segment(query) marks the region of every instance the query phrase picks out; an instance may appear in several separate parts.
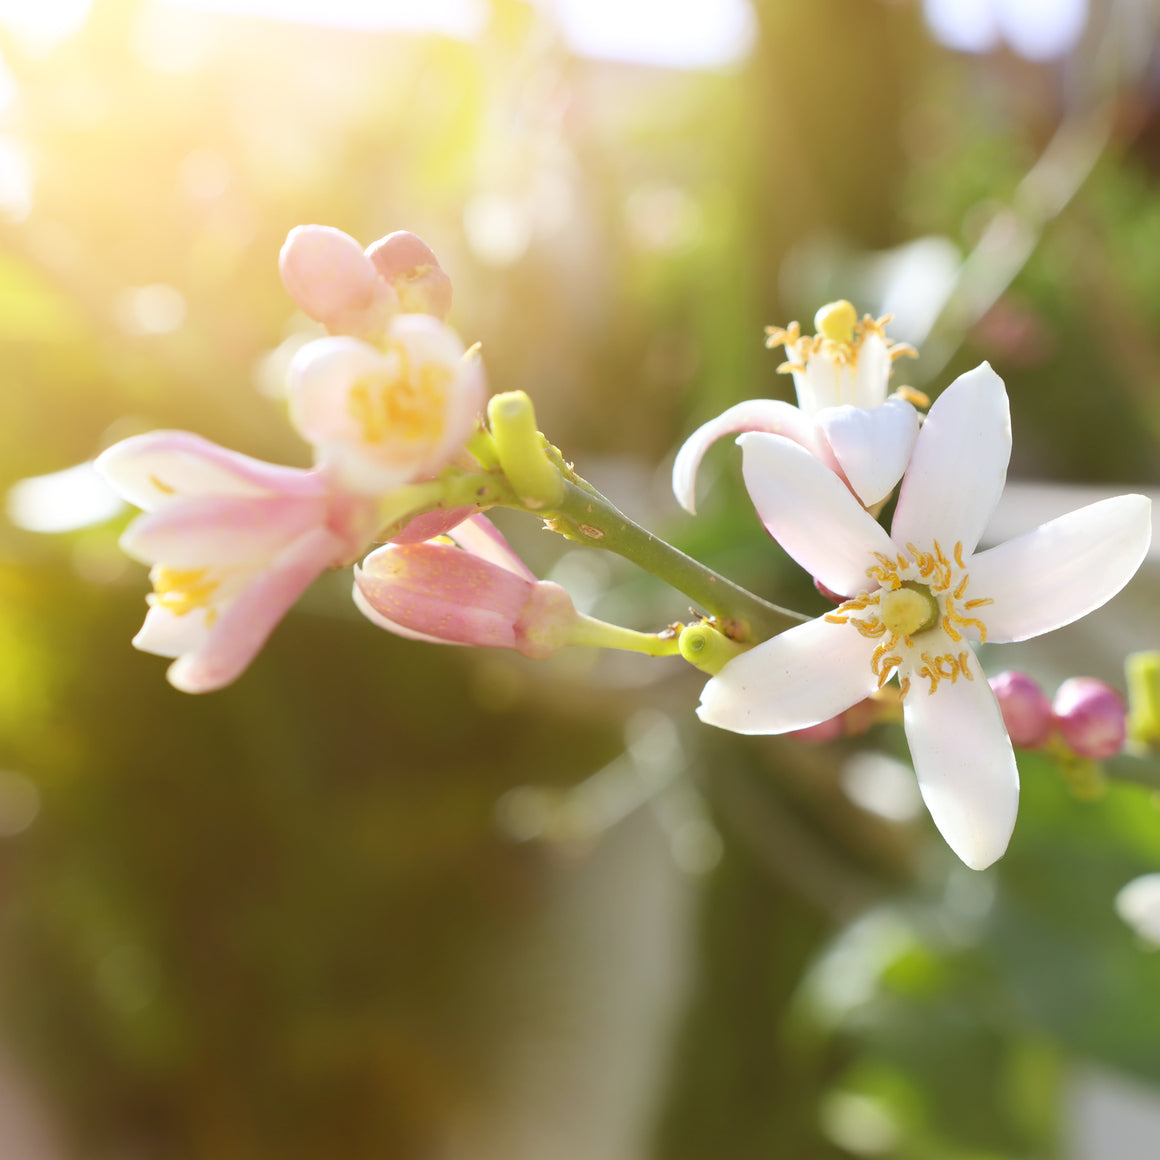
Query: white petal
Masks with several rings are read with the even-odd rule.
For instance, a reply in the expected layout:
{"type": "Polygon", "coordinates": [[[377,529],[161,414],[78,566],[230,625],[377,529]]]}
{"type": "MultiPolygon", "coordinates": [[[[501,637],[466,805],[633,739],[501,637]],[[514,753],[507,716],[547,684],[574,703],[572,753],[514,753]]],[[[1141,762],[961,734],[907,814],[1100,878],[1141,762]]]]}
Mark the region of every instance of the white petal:
{"type": "Polygon", "coordinates": [[[757,399],[738,403],[696,430],[683,444],[674,462],[672,486],[677,500],[686,511],[695,515],[695,479],[702,458],[712,443],[727,435],[748,431],[757,431],[783,435],[812,451],[816,444],[814,423],[801,409],[781,400],[757,399]]]}
{"type": "Polygon", "coordinates": [[[851,402],[859,408],[876,408],[882,405],[886,400],[892,366],[892,362],[886,342],[877,333],[869,333],[860,344],[855,372],[851,402]]]}
{"type": "Polygon", "coordinates": [[[179,498],[195,496],[320,496],[326,487],[315,474],[299,469],[269,464],[223,448],[192,433],[180,431],[159,431],[122,440],[102,453],[94,463],[100,473],[123,498],[147,511],[179,498]]]}
{"type": "Polygon", "coordinates": [[[163,606],[155,605],[150,607],[142,626],[132,641],[134,647],[144,652],[167,657],[175,657],[202,647],[210,633],[205,619],[209,609],[194,609],[179,616],[163,606]]]}
{"type": "Polygon", "coordinates": [[[1151,942],[1160,945],[1160,873],[1153,872],[1136,878],[1125,885],[1118,893],[1115,900],[1115,908],[1120,917],[1140,935],[1151,942]]]}
{"type": "Polygon", "coordinates": [[[849,406],[825,409],[816,416],[817,423],[824,433],[838,463],[858,498],[868,507],[887,497],[906,469],[919,428],[918,414],[913,405],[895,398],[871,409],[849,406]]]}
{"type": "Polygon", "coordinates": [[[1021,641],[1069,624],[1104,604],[1132,578],[1147,553],[1151,536],[1151,502],[1142,495],[1124,495],[1086,506],[972,558],[969,565],[971,580],[968,597],[991,598],[995,603],[974,613],[987,625],[989,641],[1021,641]]]}
{"type": "Polygon", "coordinates": [[[852,595],[867,588],[866,569],[873,564],[875,551],[892,557],[897,553],[889,536],[861,506],[838,476],[798,445],[777,435],[746,433],[737,440],[743,449],[743,473],[746,486],[764,525],[790,556],[831,590],[841,595],[852,595]]]}
{"type": "Polygon", "coordinates": [[[819,618],[782,633],[733,659],[705,686],[697,713],[703,722],[742,734],[777,734],[814,725],[831,718],[865,698],[879,686],[869,664],[878,641],[862,636],[850,624],[838,625],[819,618]]]}
{"type": "Polygon", "coordinates": [[[982,870],[1005,852],[1015,823],[1019,794],[1019,777],[1014,755],[997,702],[973,653],[969,657],[969,668],[974,680],[943,681],[932,694],[925,683],[916,679],[904,700],[904,724],[922,796],[937,828],[953,851],[969,868],[982,870]]]}
{"type": "Polygon", "coordinates": [[[955,380],[934,403],[916,439],[909,466],[902,484],[892,528],[894,541],[903,545],[912,542],[927,551],[936,538],[948,555],[959,541],[967,554],[973,552],[1002,492],[1010,454],[1011,438],[1009,407],[1003,383],[986,362],[955,380]]]}
{"type": "Polygon", "coordinates": [[[852,398],[852,377],[847,366],[838,364],[826,353],[818,353],[807,359],[805,373],[795,372],[794,378],[800,405],[807,414],[812,415],[825,408],[849,403],[852,398]]]}

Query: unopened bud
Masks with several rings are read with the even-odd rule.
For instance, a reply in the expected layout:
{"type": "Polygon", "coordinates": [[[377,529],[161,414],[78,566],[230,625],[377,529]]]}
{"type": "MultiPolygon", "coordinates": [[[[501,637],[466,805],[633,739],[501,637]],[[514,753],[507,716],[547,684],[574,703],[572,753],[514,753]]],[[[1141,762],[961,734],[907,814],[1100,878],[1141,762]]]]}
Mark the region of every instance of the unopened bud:
{"type": "Polygon", "coordinates": [[[1053,703],[1056,727],[1063,740],[1076,755],[1093,760],[1101,760],[1121,752],[1126,736],[1126,713],[1121,695],[1105,683],[1094,678],[1078,677],[1069,679],[1060,686],[1053,703]]]}
{"type": "Polygon", "coordinates": [[[531,657],[545,657],[570,644],[581,619],[566,592],[554,583],[536,580],[448,543],[429,542],[413,544],[387,545],[372,552],[355,572],[355,604],[379,626],[403,634],[442,642],[513,649],[531,657]]]}
{"type": "Polygon", "coordinates": [[[372,244],[365,252],[378,275],[397,291],[400,309],[406,313],[426,313],[445,321],[450,312],[452,299],[451,281],[431,249],[420,237],[408,231],[396,231],[372,244]]]}
{"type": "Polygon", "coordinates": [[[1013,744],[1030,749],[1038,748],[1048,740],[1053,724],[1051,704],[1041,686],[1028,674],[1018,671],[1007,671],[990,679],[989,683],[998,701],[1007,731],[1013,744]]]}
{"type": "Polygon", "coordinates": [[[377,279],[375,268],[355,239],[333,227],[318,225],[302,225],[291,230],[280,252],[279,271],[286,290],[301,310],[312,318],[327,325],[339,327],[370,308],[375,298],[377,279]]]}
{"type": "Polygon", "coordinates": [[[815,725],[791,731],[786,735],[810,744],[824,744],[844,736],[846,731],[845,726],[844,715],[840,714],[815,725]]]}

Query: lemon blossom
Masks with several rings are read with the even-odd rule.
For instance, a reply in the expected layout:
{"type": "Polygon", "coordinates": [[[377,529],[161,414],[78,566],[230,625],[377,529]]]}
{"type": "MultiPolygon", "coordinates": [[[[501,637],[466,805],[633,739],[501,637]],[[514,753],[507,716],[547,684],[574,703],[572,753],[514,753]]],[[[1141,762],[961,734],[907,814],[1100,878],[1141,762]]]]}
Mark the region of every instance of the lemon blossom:
{"type": "Polygon", "coordinates": [[[269,464],[235,453],[185,431],[160,431],[127,439],[106,450],[96,461],[97,469],[122,497],[146,511],[127,527],[120,544],[129,555],[152,566],[149,611],[132,644],[144,651],[177,659],[168,671],[169,682],[182,691],[196,693],[218,689],[239,677],[301,592],[326,568],[352,562],[373,536],[378,514],[375,502],[339,491],[323,473],[269,464]]]}
{"type": "Polygon", "coordinates": [[[833,717],[884,685],[897,672],[902,692],[905,729],[924,801],[944,838],[966,865],[981,870],[1003,854],[1014,826],[1019,790],[1015,758],[996,699],[974,655],[975,641],[1018,642],[1066,625],[1105,603],[1131,578],[1147,552],[1151,529],[1149,500],[1130,494],[1091,504],[991,549],[975,550],[1002,491],[1010,452],[1010,413],[1003,383],[986,363],[956,380],[935,402],[917,438],[888,535],[834,474],[800,446],[784,437],[756,432],[741,435],[744,479],[764,525],[794,559],[831,590],[851,596],[833,612],[772,638],[734,659],[705,687],[698,713],[704,722],[741,733],[771,734],[806,728],[833,717]]]}
{"type": "MultiPolygon", "coordinates": [[[[788,359],[777,369],[793,376],[799,406],[772,399],[749,400],[736,405],[695,431],[680,449],[673,468],[673,490],[680,504],[692,514],[695,510],[695,478],[707,448],[723,436],[750,430],[782,435],[798,443],[843,479],[867,507],[888,497],[904,471],[919,425],[918,414],[906,397],[887,397],[892,366],[897,357],[916,353],[909,345],[890,342],[884,331],[889,319],[857,318],[853,305],[842,299],[819,310],[815,319],[817,335],[804,336],[798,323],[767,330],[767,347],[783,346],[788,359]]],[[[916,392],[903,392],[912,399],[926,400],[916,392]]]]}
{"type": "Polygon", "coordinates": [[[306,344],[295,355],[289,371],[288,390],[291,420],[298,432],[315,447],[317,462],[326,465],[345,489],[378,496],[395,487],[435,475],[457,455],[479,420],[485,395],[484,375],[478,355],[466,352],[456,334],[438,319],[426,314],[400,314],[391,319],[381,347],[348,335],[324,337],[306,344]]]}

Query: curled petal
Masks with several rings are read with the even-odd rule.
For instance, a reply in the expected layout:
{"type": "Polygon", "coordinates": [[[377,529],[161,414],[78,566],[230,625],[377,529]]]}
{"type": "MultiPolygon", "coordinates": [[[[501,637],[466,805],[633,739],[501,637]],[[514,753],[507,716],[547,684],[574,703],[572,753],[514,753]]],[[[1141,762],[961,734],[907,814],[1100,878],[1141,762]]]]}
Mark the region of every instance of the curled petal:
{"type": "Polygon", "coordinates": [[[891,492],[906,469],[919,427],[918,414],[914,407],[905,401],[894,399],[872,409],[847,406],[823,409],[815,418],[852,490],[867,507],[884,500],[891,492]]]}
{"type": "Polygon", "coordinates": [[[449,509],[437,509],[414,517],[391,539],[392,543],[402,544],[419,543],[448,533],[477,511],[473,504],[449,509]]]}
{"type": "Polygon", "coordinates": [[[968,554],[973,552],[1003,490],[1011,445],[1009,405],[1003,383],[986,362],[955,380],[933,404],[915,442],[908,469],[903,480],[891,532],[897,544],[929,544],[938,539],[947,549],[960,541],[968,554]]]}
{"type": "Polygon", "coordinates": [[[697,714],[703,722],[741,734],[778,734],[812,726],[833,718],[875,691],[879,682],[871,668],[871,655],[879,642],[861,635],[848,624],[835,624],[819,618],[778,635],[731,660],[704,688],[697,714]]]}
{"type": "Polygon", "coordinates": [[[536,582],[536,577],[512,549],[498,528],[484,515],[476,514],[459,524],[448,532],[449,537],[462,549],[485,561],[496,565],[515,575],[531,582],[536,582]]]}
{"type": "Polygon", "coordinates": [[[672,486],[677,500],[686,511],[695,515],[695,479],[702,458],[711,445],[723,436],[749,431],[757,431],[783,435],[815,453],[817,447],[814,422],[800,409],[780,400],[756,399],[737,404],[698,428],[683,444],[674,462],[672,486]]]}
{"type": "Polygon", "coordinates": [[[109,484],[126,500],[148,512],[181,496],[279,496],[316,498],[326,494],[326,486],[316,473],[265,463],[219,446],[192,433],[180,431],[159,431],[128,438],[109,448],[96,459],[96,466],[109,484]]]}
{"type": "Polygon", "coordinates": [[[979,611],[988,628],[988,641],[1022,641],[1069,624],[1104,604],[1132,578],[1147,553],[1151,536],[1151,503],[1144,495],[1122,495],[1084,507],[974,557],[970,564],[971,594],[992,599],[994,604],[979,611]]]}
{"type": "Polygon", "coordinates": [[[278,623],[301,594],[318,575],[343,554],[343,541],[325,528],[316,528],[285,548],[246,588],[221,611],[200,647],[179,657],[168,670],[168,680],[179,690],[192,693],[213,691],[229,684],[241,674],[264,644],[278,623]]]}
{"type": "Polygon", "coordinates": [[[933,693],[917,681],[904,699],[904,725],[922,796],[937,828],[958,857],[971,869],[984,869],[1005,853],[1015,822],[1019,796],[1019,779],[1014,754],[996,699],[973,654],[968,655],[968,666],[973,679],[940,683],[933,693]]]}
{"type": "Polygon", "coordinates": [[[208,641],[211,629],[205,609],[194,610],[183,615],[177,615],[164,605],[154,604],[149,608],[142,626],[131,642],[138,650],[155,655],[174,658],[200,650],[208,641]]]}
{"type": "Polygon", "coordinates": [[[852,495],[840,478],[798,445],[776,435],[745,433],[738,440],[743,449],[743,473],[749,494],[766,529],[798,563],[833,592],[849,596],[867,588],[866,572],[876,552],[893,557],[896,551],[889,536],[852,495]]]}

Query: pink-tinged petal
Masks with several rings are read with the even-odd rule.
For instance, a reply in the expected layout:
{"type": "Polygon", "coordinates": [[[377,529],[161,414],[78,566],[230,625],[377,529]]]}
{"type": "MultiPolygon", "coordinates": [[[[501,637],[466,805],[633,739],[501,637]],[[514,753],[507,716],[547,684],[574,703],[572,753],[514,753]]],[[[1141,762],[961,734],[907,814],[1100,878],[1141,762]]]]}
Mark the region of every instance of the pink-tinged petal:
{"type": "Polygon", "coordinates": [[[998,703],[972,653],[967,662],[973,680],[959,679],[955,685],[943,680],[932,694],[925,682],[915,680],[904,700],[904,725],[922,796],[937,828],[957,856],[971,869],[985,869],[1005,852],[1014,826],[1019,798],[1018,768],[998,703]]]}
{"type": "Polygon", "coordinates": [[[271,495],[315,497],[325,494],[326,485],[315,473],[293,468],[269,464],[229,450],[193,434],[181,431],[159,431],[128,438],[109,448],[96,459],[96,466],[110,485],[126,500],[147,511],[186,496],[256,496],[271,495]]]}
{"type": "Polygon", "coordinates": [[[813,726],[834,717],[871,694],[879,685],[869,662],[878,642],[863,636],[848,624],[838,625],[819,618],[778,635],[733,659],[705,686],[697,712],[702,722],[742,734],[778,734],[813,726]]]}
{"type": "Polygon", "coordinates": [[[936,539],[948,554],[959,541],[967,554],[973,552],[1002,494],[1011,448],[1010,408],[1003,382],[986,362],[955,380],[933,404],[915,442],[909,467],[903,480],[892,527],[892,538],[901,546],[912,542],[927,551],[936,539]]]}
{"type": "Polygon", "coordinates": [[[476,510],[473,504],[449,509],[439,509],[422,514],[412,519],[391,539],[391,543],[402,544],[418,543],[446,534],[473,514],[476,510]]]}
{"type": "Polygon", "coordinates": [[[207,609],[195,609],[179,616],[162,605],[154,604],[149,608],[142,626],[132,641],[133,646],[141,651],[160,656],[175,658],[203,647],[209,637],[210,629],[206,622],[207,609]]]}
{"type": "Polygon", "coordinates": [[[797,562],[832,591],[849,596],[867,588],[866,569],[874,564],[874,552],[893,558],[897,553],[889,536],[852,495],[841,479],[798,445],[777,435],[746,433],[737,440],[743,449],[743,476],[760,518],[770,533],[797,562]]]}
{"type": "Polygon", "coordinates": [[[755,399],[737,404],[698,428],[682,445],[674,463],[672,484],[674,493],[681,506],[691,514],[695,514],[695,480],[702,458],[711,445],[724,436],[749,431],[757,431],[783,435],[816,453],[815,423],[800,409],[781,400],[755,399]]]}
{"type": "Polygon", "coordinates": [[[321,225],[302,225],[291,230],[280,252],[279,269],[283,284],[293,300],[308,316],[324,323],[339,321],[358,314],[372,305],[378,280],[374,265],[354,238],[335,228],[321,225]]]}
{"type": "Polygon", "coordinates": [[[367,247],[366,256],[373,264],[379,276],[396,290],[402,311],[410,313],[425,313],[445,320],[450,312],[452,297],[452,284],[430,247],[418,236],[408,231],[396,231],[367,247]]]}
{"type": "Polygon", "coordinates": [[[129,556],[146,563],[162,563],[171,568],[222,567],[270,559],[312,528],[325,526],[328,508],[325,499],[285,499],[277,497],[232,497],[200,496],[174,501],[133,521],[121,537],[120,546],[129,556]]]}
{"type": "Polygon", "coordinates": [[[291,544],[224,609],[213,624],[208,637],[199,649],[183,655],[170,666],[167,675],[173,687],[188,693],[204,693],[224,687],[241,675],[286,613],[315,578],[338,558],[343,550],[342,541],[326,529],[317,528],[291,544]]]}
{"type": "Polygon", "coordinates": [[[876,408],[885,403],[892,369],[892,361],[887,344],[881,336],[874,332],[866,335],[859,347],[851,401],[858,408],[876,408]]]}
{"type": "Polygon", "coordinates": [[[352,585],[352,598],[359,611],[378,627],[404,638],[426,643],[462,645],[463,642],[443,639],[413,630],[389,619],[373,607],[363,594],[357,581],[352,585]]]}
{"type": "Polygon", "coordinates": [[[388,545],[371,553],[355,573],[356,583],[369,605],[393,624],[445,640],[479,645],[517,648],[516,627],[531,597],[534,583],[456,547],[437,543],[410,545],[388,545]]]}
{"type": "Polygon", "coordinates": [[[483,560],[489,562],[531,582],[537,582],[536,577],[512,549],[498,528],[483,514],[475,514],[448,532],[450,538],[463,549],[483,560]]]}
{"type": "Polygon", "coordinates": [[[824,409],[814,417],[824,433],[843,474],[862,503],[868,507],[886,499],[906,469],[919,428],[918,413],[912,405],[902,400],[890,400],[872,409],[864,409],[851,406],[824,409]]]}
{"type": "Polygon", "coordinates": [[[974,612],[987,626],[989,642],[1021,641],[1069,624],[1104,604],[1130,580],[1147,554],[1151,536],[1151,503],[1144,495],[1124,495],[1089,505],[978,555],[969,562],[970,580],[969,597],[990,598],[995,602],[974,612]]]}

